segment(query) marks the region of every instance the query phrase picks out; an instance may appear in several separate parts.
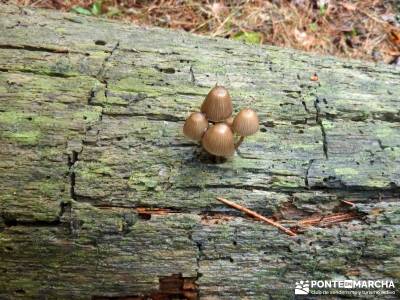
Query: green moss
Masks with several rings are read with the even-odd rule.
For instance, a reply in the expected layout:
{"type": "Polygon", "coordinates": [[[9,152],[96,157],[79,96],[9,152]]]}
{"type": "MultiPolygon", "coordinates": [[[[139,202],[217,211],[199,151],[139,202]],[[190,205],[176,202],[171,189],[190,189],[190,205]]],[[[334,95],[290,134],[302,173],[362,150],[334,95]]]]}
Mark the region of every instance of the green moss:
{"type": "Polygon", "coordinates": [[[155,225],[143,220],[139,219],[138,219],[136,223],[131,227],[132,229],[132,233],[137,235],[140,234],[147,234],[145,235],[152,234],[158,234],[156,233],[160,230],[155,225]]]}
{"type": "Polygon", "coordinates": [[[260,42],[262,38],[262,34],[258,32],[240,32],[236,34],[233,37],[234,40],[242,41],[249,44],[260,44],[260,42]]]}
{"type": "Polygon", "coordinates": [[[91,123],[98,121],[99,121],[100,117],[102,113],[102,109],[101,107],[93,106],[89,109],[85,110],[76,112],[73,116],[74,118],[79,119],[85,120],[85,122],[90,124],[91,123]]]}
{"type": "Polygon", "coordinates": [[[36,113],[29,113],[13,111],[6,112],[0,112],[0,123],[8,125],[29,127],[32,128],[45,128],[52,127],[50,128],[58,127],[62,127],[66,128],[70,125],[70,120],[68,120],[51,116],[40,115],[36,113]]]}
{"type": "Polygon", "coordinates": [[[7,124],[14,124],[20,122],[25,119],[31,116],[32,114],[23,113],[23,112],[12,111],[9,111],[5,112],[0,112],[0,123],[7,124]]]}
{"type": "Polygon", "coordinates": [[[272,176],[271,180],[270,181],[270,186],[273,188],[281,189],[290,188],[296,188],[300,187],[304,185],[304,182],[298,177],[290,177],[282,176],[284,177],[278,176],[272,176]]]}
{"type": "Polygon", "coordinates": [[[156,178],[158,177],[152,177],[142,172],[133,172],[130,177],[128,181],[128,185],[132,188],[138,191],[153,190],[157,187],[159,183],[157,179],[156,178]]]}
{"type": "Polygon", "coordinates": [[[16,141],[20,143],[29,145],[33,145],[37,144],[40,137],[40,131],[26,131],[22,132],[7,132],[2,136],[10,140],[16,141]]]}
{"type": "Polygon", "coordinates": [[[59,28],[55,28],[54,31],[60,34],[64,34],[67,33],[67,29],[63,27],[57,27],[59,28]]]}
{"type": "Polygon", "coordinates": [[[376,136],[381,139],[387,139],[393,137],[391,136],[396,136],[398,133],[398,129],[396,129],[386,126],[382,124],[382,125],[378,127],[375,131],[376,136]]]}
{"type": "Polygon", "coordinates": [[[308,151],[320,148],[323,143],[322,141],[318,141],[318,143],[307,143],[309,144],[298,143],[291,145],[290,146],[291,149],[302,149],[308,151]]]}
{"type": "Polygon", "coordinates": [[[366,182],[366,186],[370,187],[379,188],[385,188],[389,186],[389,183],[387,179],[383,178],[375,177],[377,178],[372,179],[368,179],[366,182]]]}
{"type": "Polygon", "coordinates": [[[364,121],[368,119],[370,115],[370,113],[366,111],[360,111],[362,112],[357,112],[357,115],[353,117],[352,116],[352,120],[357,121],[364,121]]]}
{"type": "Polygon", "coordinates": [[[357,175],[360,173],[354,168],[346,167],[344,168],[335,168],[334,171],[336,175],[343,176],[348,176],[357,175]]]}
{"type": "Polygon", "coordinates": [[[282,169],[270,169],[271,173],[276,174],[282,176],[296,176],[292,170],[282,169]]]}
{"type": "Polygon", "coordinates": [[[100,175],[104,175],[113,176],[114,174],[113,170],[110,167],[102,165],[101,163],[89,162],[91,163],[87,163],[83,166],[78,165],[78,166],[75,170],[77,174],[77,175],[81,176],[85,179],[90,180],[95,180],[100,175]]]}
{"type": "Polygon", "coordinates": [[[325,130],[333,129],[335,126],[334,122],[333,122],[326,120],[322,120],[322,124],[325,130]]]}
{"type": "Polygon", "coordinates": [[[297,258],[301,260],[301,265],[303,272],[304,272],[308,274],[313,274],[315,270],[317,270],[319,267],[319,262],[315,260],[311,259],[307,254],[307,257],[303,257],[303,259],[301,259],[301,256],[297,258]]]}
{"type": "Polygon", "coordinates": [[[197,95],[200,97],[204,97],[207,93],[209,89],[207,88],[194,86],[188,82],[185,85],[185,82],[180,82],[176,85],[171,84],[167,85],[164,84],[165,79],[163,73],[155,69],[149,68],[135,68],[135,76],[128,76],[123,78],[116,82],[112,82],[109,86],[112,90],[115,90],[131,92],[144,93],[151,97],[156,97],[168,94],[173,95],[177,95],[177,89],[183,93],[193,95],[197,95]]]}
{"type": "Polygon", "coordinates": [[[378,259],[389,258],[395,257],[398,252],[398,247],[397,245],[393,243],[389,243],[385,240],[377,238],[378,239],[374,241],[374,245],[368,246],[367,250],[366,250],[370,256],[378,258],[378,259]]]}
{"type": "MultiPolygon", "coordinates": [[[[90,57],[103,62],[105,58],[109,56],[109,55],[110,54],[105,51],[94,51],[94,50],[90,52],[90,57]]],[[[91,45],[90,46],[92,49],[91,45]]]]}
{"type": "Polygon", "coordinates": [[[109,97],[104,97],[104,99],[102,99],[101,103],[105,103],[103,104],[111,106],[117,105],[121,105],[125,106],[129,104],[128,101],[123,99],[119,97],[107,96],[109,97]]]}
{"type": "Polygon", "coordinates": [[[37,183],[39,191],[44,195],[50,197],[60,193],[61,188],[64,184],[64,183],[48,181],[43,181],[45,182],[39,182],[37,183]]]}
{"type": "Polygon", "coordinates": [[[114,90],[118,90],[130,92],[135,92],[140,93],[138,92],[146,93],[148,96],[155,97],[162,95],[162,94],[159,89],[155,89],[151,86],[150,85],[146,85],[141,79],[134,77],[127,77],[122,79],[117,82],[117,85],[111,84],[110,87],[114,90]]]}
{"type": "Polygon", "coordinates": [[[394,161],[398,160],[400,157],[400,147],[389,147],[384,149],[384,152],[386,156],[387,157],[391,160],[394,161]]]}
{"type": "Polygon", "coordinates": [[[66,57],[60,57],[59,59],[49,66],[49,71],[52,73],[62,74],[65,76],[76,76],[80,74],[76,72],[73,69],[73,67],[70,60],[66,57]]]}
{"type": "Polygon", "coordinates": [[[220,167],[230,170],[239,170],[244,168],[251,169],[256,169],[263,168],[263,167],[258,160],[252,160],[246,159],[236,155],[236,156],[230,159],[229,163],[226,163],[220,167]]]}
{"type": "Polygon", "coordinates": [[[228,224],[223,224],[219,225],[219,232],[221,236],[220,237],[225,240],[228,240],[232,238],[234,233],[234,228],[232,227],[228,224]]]}
{"type": "Polygon", "coordinates": [[[170,178],[169,182],[183,187],[192,186],[197,186],[203,189],[205,185],[213,181],[213,174],[204,170],[200,168],[189,168],[181,170],[180,168],[176,168],[171,172],[172,176],[170,178]]]}

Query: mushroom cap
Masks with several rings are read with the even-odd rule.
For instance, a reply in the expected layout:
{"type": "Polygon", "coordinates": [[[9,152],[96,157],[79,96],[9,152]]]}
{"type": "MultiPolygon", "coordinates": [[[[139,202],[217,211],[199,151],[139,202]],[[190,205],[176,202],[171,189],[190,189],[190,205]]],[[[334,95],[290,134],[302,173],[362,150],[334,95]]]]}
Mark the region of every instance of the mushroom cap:
{"type": "Polygon", "coordinates": [[[247,108],[242,110],[238,113],[238,114],[234,119],[232,127],[233,131],[241,136],[248,136],[253,134],[257,132],[259,128],[259,120],[257,115],[255,111],[251,109],[247,108]]]}
{"type": "Polygon", "coordinates": [[[183,131],[184,135],[190,139],[197,141],[200,141],[201,139],[208,127],[208,122],[203,113],[195,112],[190,115],[185,122],[183,127],[183,131]]]}
{"type": "Polygon", "coordinates": [[[223,122],[226,124],[230,127],[232,127],[234,118],[232,116],[228,118],[223,122]]]}
{"type": "Polygon", "coordinates": [[[223,121],[232,115],[233,107],[231,98],[226,88],[222,86],[214,86],[208,94],[205,99],[201,107],[201,112],[205,114],[208,120],[215,122],[223,121]]]}
{"type": "Polygon", "coordinates": [[[228,157],[233,155],[235,150],[234,145],[234,139],[233,134],[231,128],[227,125],[223,123],[218,123],[208,129],[204,135],[202,139],[202,144],[205,150],[211,154],[218,156],[228,157]]]}

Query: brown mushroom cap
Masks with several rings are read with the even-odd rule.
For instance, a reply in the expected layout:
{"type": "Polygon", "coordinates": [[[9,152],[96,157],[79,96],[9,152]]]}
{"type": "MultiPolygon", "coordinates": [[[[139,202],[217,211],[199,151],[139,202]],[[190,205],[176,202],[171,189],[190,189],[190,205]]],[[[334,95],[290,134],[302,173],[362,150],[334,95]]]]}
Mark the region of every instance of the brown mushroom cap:
{"type": "Polygon", "coordinates": [[[257,132],[259,128],[259,120],[257,115],[256,112],[251,109],[247,108],[242,110],[241,110],[235,118],[232,127],[233,131],[241,136],[248,136],[253,134],[257,132]]]}
{"type": "Polygon", "coordinates": [[[204,115],[204,114],[197,112],[196,113],[192,113],[186,120],[183,128],[183,132],[185,136],[191,139],[196,141],[200,141],[201,139],[208,127],[208,122],[204,115]]]}
{"type": "Polygon", "coordinates": [[[201,107],[201,112],[205,114],[208,120],[216,122],[222,121],[228,118],[232,115],[233,107],[231,98],[226,88],[222,86],[214,86],[208,94],[205,99],[201,107]]]}
{"type": "Polygon", "coordinates": [[[232,116],[228,118],[223,122],[226,124],[230,127],[232,127],[234,118],[232,116]]]}
{"type": "Polygon", "coordinates": [[[232,131],[229,126],[223,123],[218,123],[207,130],[202,139],[202,144],[205,150],[211,154],[218,156],[228,157],[233,155],[235,150],[234,147],[234,140],[232,131]]]}

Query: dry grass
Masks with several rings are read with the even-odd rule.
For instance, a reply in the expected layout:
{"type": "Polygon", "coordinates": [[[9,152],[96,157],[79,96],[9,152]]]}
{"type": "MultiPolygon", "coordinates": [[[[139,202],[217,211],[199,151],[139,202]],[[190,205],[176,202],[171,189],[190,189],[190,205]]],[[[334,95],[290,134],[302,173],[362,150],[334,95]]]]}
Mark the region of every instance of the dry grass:
{"type": "MultiPolygon", "coordinates": [[[[400,41],[399,8],[400,4],[396,1],[374,0],[353,1],[349,0],[293,0],[279,1],[275,0],[265,1],[260,0],[226,1],[190,1],[168,0],[149,1],[131,0],[103,0],[101,4],[101,14],[111,18],[127,20],[136,24],[165,27],[175,29],[180,29],[206,35],[244,39],[250,42],[271,44],[286,47],[290,47],[302,50],[345,57],[379,61],[390,63],[397,60],[400,55],[400,41]]],[[[17,4],[58,9],[67,11],[76,6],[90,8],[95,1],[75,0],[64,1],[58,0],[16,0],[17,4]]]]}

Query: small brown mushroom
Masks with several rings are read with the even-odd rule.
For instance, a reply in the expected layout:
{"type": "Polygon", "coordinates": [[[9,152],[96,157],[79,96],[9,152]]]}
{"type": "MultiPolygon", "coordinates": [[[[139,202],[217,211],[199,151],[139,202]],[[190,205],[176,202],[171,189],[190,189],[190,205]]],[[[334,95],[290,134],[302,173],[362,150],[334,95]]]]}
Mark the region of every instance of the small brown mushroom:
{"type": "Polygon", "coordinates": [[[183,129],[183,134],[184,132],[185,136],[191,139],[196,141],[200,141],[208,127],[208,122],[203,113],[195,112],[190,115],[185,122],[183,129]]]}
{"type": "Polygon", "coordinates": [[[245,137],[253,134],[257,132],[259,128],[259,120],[257,115],[255,111],[251,109],[248,108],[241,110],[238,114],[234,119],[232,126],[233,131],[242,137],[240,139],[235,145],[236,150],[237,149],[243,141],[245,137]]]}
{"type": "Polygon", "coordinates": [[[218,123],[207,130],[202,139],[202,144],[205,150],[211,154],[218,156],[224,157],[228,157],[233,155],[235,150],[234,145],[234,141],[233,134],[231,128],[227,125],[223,123],[218,123]]]}
{"type": "Polygon", "coordinates": [[[222,86],[214,86],[208,94],[205,99],[201,107],[201,112],[205,114],[208,120],[215,122],[219,122],[224,120],[228,118],[232,115],[233,107],[231,98],[226,88],[222,86]]]}
{"type": "Polygon", "coordinates": [[[223,122],[226,124],[230,127],[232,128],[234,118],[232,116],[228,118],[223,122]]]}

